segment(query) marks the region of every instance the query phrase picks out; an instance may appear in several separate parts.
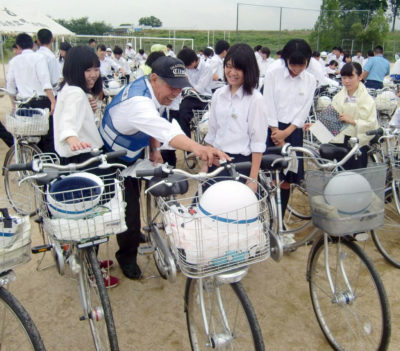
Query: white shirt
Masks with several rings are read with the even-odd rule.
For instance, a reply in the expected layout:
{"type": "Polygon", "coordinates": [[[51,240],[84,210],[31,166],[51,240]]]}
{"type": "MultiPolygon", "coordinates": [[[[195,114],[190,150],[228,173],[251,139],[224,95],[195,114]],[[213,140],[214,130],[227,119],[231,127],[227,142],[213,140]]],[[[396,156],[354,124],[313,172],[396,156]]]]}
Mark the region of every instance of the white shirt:
{"type": "Polygon", "coordinates": [[[117,71],[121,68],[120,67],[112,58],[106,56],[104,59],[105,60],[100,60],[100,72],[102,77],[105,77],[113,74],[112,68],[116,71],[117,71]]]}
{"type": "Polygon", "coordinates": [[[118,60],[114,57],[113,59],[116,64],[122,69],[124,70],[126,75],[127,75],[131,74],[131,70],[129,65],[126,59],[121,56],[118,60]]]}
{"type": "Polygon", "coordinates": [[[136,54],[135,50],[132,48],[127,48],[126,47],[125,52],[126,59],[129,59],[133,60],[136,54]]]}
{"type": "Polygon", "coordinates": [[[147,55],[145,54],[141,55],[140,53],[137,53],[135,57],[136,60],[139,64],[140,65],[146,61],[147,57],[147,55]]]}
{"type": "Polygon", "coordinates": [[[52,85],[50,80],[50,76],[46,61],[43,56],[36,53],[30,49],[24,49],[21,53],[10,60],[7,76],[7,89],[11,94],[16,95],[18,92],[18,96],[22,98],[29,98],[36,94],[39,96],[47,96],[43,90],[52,89],[52,85]]]}
{"type": "Polygon", "coordinates": [[[200,94],[212,96],[211,90],[212,76],[213,75],[211,67],[203,61],[200,59],[197,68],[189,69],[185,69],[188,76],[189,81],[193,88],[200,94]]]}
{"type": "Polygon", "coordinates": [[[220,56],[215,54],[209,61],[207,61],[210,66],[212,70],[212,75],[217,74],[218,78],[218,80],[222,80],[220,81],[212,81],[211,84],[211,89],[215,89],[220,87],[224,85],[221,81],[225,80],[224,79],[224,71],[223,67],[224,61],[220,56]]]}
{"type": "Polygon", "coordinates": [[[176,54],[172,51],[174,50],[167,50],[166,56],[170,56],[171,57],[176,58],[176,54]]]}
{"type": "Polygon", "coordinates": [[[55,149],[61,157],[71,157],[80,153],[71,151],[70,147],[67,143],[65,139],[71,136],[75,136],[81,141],[87,142],[91,144],[92,148],[100,148],[104,145],[95,123],[95,117],[86,94],[80,87],[70,86],[66,84],[58,94],[57,101],[54,113],[54,141],[55,149]]]}
{"type": "Polygon", "coordinates": [[[260,76],[265,76],[266,73],[268,68],[274,61],[274,59],[270,57],[265,60],[261,57],[261,60],[257,60],[260,72],[260,76]]]}
{"type": "Polygon", "coordinates": [[[169,143],[176,135],[184,134],[179,125],[175,120],[171,123],[164,118],[160,117],[164,112],[165,106],[160,105],[155,96],[150,83],[146,78],[146,83],[150,90],[152,98],[141,96],[136,96],[126,100],[115,106],[110,109],[110,113],[114,127],[122,134],[128,135],[132,135],[140,131],[156,139],[164,144],[162,148],[168,148],[169,143]]]}
{"type": "Polygon", "coordinates": [[[359,57],[356,55],[352,57],[352,62],[356,62],[360,64],[362,67],[364,63],[364,57],[362,56],[359,57]]]}
{"type": "Polygon", "coordinates": [[[317,86],[326,85],[340,86],[339,85],[339,83],[331,79],[330,79],[326,76],[326,72],[322,67],[319,62],[319,61],[312,57],[310,60],[309,66],[307,68],[307,72],[311,73],[315,78],[317,82],[317,86]]]}
{"type": "Polygon", "coordinates": [[[267,129],[267,120],[265,112],[265,108],[262,96],[258,90],[254,89],[251,95],[244,94],[243,87],[240,87],[232,97],[230,87],[227,85],[217,90],[213,95],[208,126],[208,133],[205,138],[205,142],[210,144],[217,148],[229,153],[247,156],[254,152],[264,153],[266,147],[267,129]]]}
{"type": "Polygon", "coordinates": [[[55,88],[61,79],[61,73],[59,64],[57,59],[54,54],[49,48],[42,46],[37,50],[37,53],[41,54],[46,60],[48,66],[50,77],[51,83],[55,88]]]}
{"type": "Polygon", "coordinates": [[[400,59],[398,60],[397,60],[391,69],[390,75],[391,74],[399,75],[400,73],[400,59]]]}
{"type": "Polygon", "coordinates": [[[264,98],[266,105],[266,111],[268,119],[268,125],[271,127],[278,127],[278,122],[297,125],[298,129],[302,127],[309,114],[316,86],[316,80],[312,74],[306,71],[295,77],[291,76],[287,67],[283,65],[267,72],[264,82],[264,98]]]}

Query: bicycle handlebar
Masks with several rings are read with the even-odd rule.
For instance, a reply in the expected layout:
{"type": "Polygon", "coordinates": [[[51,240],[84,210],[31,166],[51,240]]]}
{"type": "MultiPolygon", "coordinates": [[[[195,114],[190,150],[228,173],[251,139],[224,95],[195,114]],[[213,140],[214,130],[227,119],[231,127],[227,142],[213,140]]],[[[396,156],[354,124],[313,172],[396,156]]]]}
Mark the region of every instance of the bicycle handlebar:
{"type": "MultiPolygon", "coordinates": [[[[10,171],[32,171],[36,173],[39,173],[45,169],[54,169],[62,171],[72,171],[84,168],[96,162],[101,162],[103,165],[108,163],[105,162],[114,159],[119,158],[126,155],[126,150],[121,150],[119,151],[115,151],[95,156],[79,164],[73,163],[66,165],[62,165],[51,163],[43,163],[40,159],[36,159],[32,161],[27,163],[15,164],[10,165],[6,168],[10,171]]],[[[122,164],[113,164],[108,166],[117,166],[125,168],[126,166],[122,164]]]]}

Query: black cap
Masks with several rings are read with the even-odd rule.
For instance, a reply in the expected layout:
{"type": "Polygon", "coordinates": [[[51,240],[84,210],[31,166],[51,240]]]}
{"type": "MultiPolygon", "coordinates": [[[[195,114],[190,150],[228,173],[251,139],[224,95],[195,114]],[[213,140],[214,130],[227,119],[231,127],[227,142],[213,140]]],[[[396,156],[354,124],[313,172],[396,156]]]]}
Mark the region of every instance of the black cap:
{"type": "Polygon", "coordinates": [[[164,80],[167,84],[173,88],[179,88],[190,87],[191,85],[187,79],[186,75],[186,71],[184,63],[179,59],[168,56],[162,56],[153,62],[152,67],[152,73],[156,74],[164,80]]]}

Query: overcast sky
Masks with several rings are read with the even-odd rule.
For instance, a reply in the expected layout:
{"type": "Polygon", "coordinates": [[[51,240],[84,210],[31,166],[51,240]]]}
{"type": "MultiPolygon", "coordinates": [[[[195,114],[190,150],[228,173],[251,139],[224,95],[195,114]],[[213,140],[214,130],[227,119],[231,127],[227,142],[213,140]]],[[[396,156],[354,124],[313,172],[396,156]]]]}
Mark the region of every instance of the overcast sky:
{"type": "MultiPolygon", "coordinates": [[[[236,18],[237,0],[118,0],[112,1],[98,0],[0,0],[0,6],[13,8],[13,6],[41,9],[46,14],[56,19],[60,18],[65,19],[88,17],[90,22],[103,21],[114,26],[124,23],[132,23],[137,25],[139,18],[153,15],[161,20],[164,28],[175,29],[223,29],[232,30],[236,28],[236,18]]],[[[272,6],[298,8],[305,8],[318,11],[282,9],[282,29],[304,29],[312,28],[318,14],[322,0],[250,0],[242,3],[272,6]]],[[[269,7],[249,6],[239,5],[239,29],[272,30],[279,30],[279,9],[269,7]]]]}

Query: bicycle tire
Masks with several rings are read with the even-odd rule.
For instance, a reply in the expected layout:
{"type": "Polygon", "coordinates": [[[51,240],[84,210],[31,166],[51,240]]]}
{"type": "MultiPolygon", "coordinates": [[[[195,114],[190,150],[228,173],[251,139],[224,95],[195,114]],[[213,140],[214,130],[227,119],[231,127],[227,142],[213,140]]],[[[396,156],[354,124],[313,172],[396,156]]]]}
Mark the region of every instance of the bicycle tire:
{"type": "Polygon", "coordinates": [[[16,298],[4,287],[0,287],[0,344],[2,349],[13,350],[27,350],[44,351],[45,347],[41,337],[36,326],[26,310],[16,298]]]}
{"type": "Polygon", "coordinates": [[[156,240],[152,237],[155,230],[153,227],[154,225],[158,226],[158,223],[155,222],[158,213],[160,213],[156,206],[155,199],[149,192],[146,196],[146,217],[147,225],[150,231],[149,234],[150,243],[152,244],[154,248],[153,257],[156,268],[161,278],[168,280],[175,281],[176,275],[176,268],[177,264],[174,260],[172,253],[166,253],[168,249],[167,245],[160,243],[162,245],[157,245],[156,240]]]}
{"type": "Polygon", "coordinates": [[[400,229],[400,214],[398,209],[400,193],[400,181],[394,181],[389,191],[385,196],[385,216],[384,225],[381,227],[372,231],[372,236],[374,243],[378,250],[388,262],[397,268],[400,268],[400,243],[398,237],[400,229]]]}
{"type": "MultiPolygon", "coordinates": [[[[11,205],[15,211],[23,215],[34,215],[37,211],[37,207],[35,201],[34,191],[32,187],[32,184],[29,180],[19,185],[18,182],[32,173],[28,171],[9,172],[7,168],[10,165],[16,163],[15,151],[15,147],[11,147],[8,151],[5,157],[3,168],[4,182],[6,195],[11,205]]],[[[18,158],[18,163],[26,163],[31,161],[33,156],[42,152],[35,144],[19,144],[18,149],[19,153],[18,158]]]]}
{"type": "Polygon", "coordinates": [[[324,243],[323,235],[313,247],[310,253],[307,275],[313,308],[322,331],[332,348],[336,350],[377,350],[381,351],[386,350],[389,344],[391,331],[390,314],[388,299],[381,279],[372,262],[360,247],[352,241],[345,238],[330,238],[328,243],[329,249],[329,265],[334,286],[335,294],[332,293],[327,277],[325,266],[324,243]],[[347,277],[351,288],[347,287],[344,277],[347,277]]]}
{"type": "Polygon", "coordinates": [[[186,151],[184,151],[184,159],[186,166],[190,169],[194,169],[196,166],[198,162],[197,158],[193,153],[186,151]]]}
{"type": "Polygon", "coordinates": [[[87,319],[89,322],[96,350],[101,351],[109,350],[114,351],[118,351],[119,349],[116,330],[115,326],[110,302],[104,281],[102,273],[100,269],[94,247],[89,247],[80,250],[83,257],[82,262],[82,279],[80,279],[80,288],[84,310],[84,314],[83,319],[87,319]]]}
{"type": "Polygon", "coordinates": [[[225,349],[252,350],[261,351],[265,350],[262,334],[256,315],[249,298],[240,282],[225,284],[218,283],[214,277],[200,279],[187,279],[185,290],[185,308],[188,332],[192,351],[198,351],[208,349],[225,349]],[[199,286],[202,285],[206,315],[210,330],[210,338],[206,335],[200,303],[200,297],[199,286]],[[226,322],[235,324],[226,326],[226,322]],[[225,323],[222,316],[225,316],[225,323]]]}

